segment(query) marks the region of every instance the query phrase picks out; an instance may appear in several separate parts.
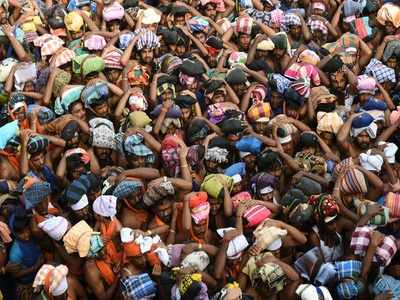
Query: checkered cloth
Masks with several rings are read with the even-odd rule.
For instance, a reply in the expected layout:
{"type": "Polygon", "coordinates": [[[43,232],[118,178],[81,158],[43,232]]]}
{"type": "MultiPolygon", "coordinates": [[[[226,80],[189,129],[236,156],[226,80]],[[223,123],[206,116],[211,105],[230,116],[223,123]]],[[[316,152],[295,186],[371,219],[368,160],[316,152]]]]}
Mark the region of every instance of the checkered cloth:
{"type": "Polygon", "coordinates": [[[312,33],[318,30],[319,30],[325,35],[329,34],[328,33],[328,29],[325,25],[321,20],[315,20],[311,19],[308,21],[308,25],[310,28],[310,30],[312,33]]]}
{"type": "Polygon", "coordinates": [[[54,60],[55,67],[58,67],[71,61],[75,57],[75,53],[73,50],[66,48],[62,47],[50,58],[50,62],[51,64],[54,60]]]}
{"type": "Polygon", "coordinates": [[[114,196],[120,199],[126,198],[127,197],[133,193],[140,191],[143,187],[143,185],[141,181],[137,180],[124,180],[118,184],[113,193],[114,196]]]}
{"type": "Polygon", "coordinates": [[[147,273],[146,273],[135,276],[130,276],[121,278],[120,283],[121,292],[125,299],[139,300],[141,299],[154,297],[157,291],[155,282],[151,280],[151,279],[147,273]]]}
{"type": "Polygon", "coordinates": [[[28,188],[24,190],[23,195],[25,206],[26,209],[30,209],[36,207],[37,203],[38,204],[44,199],[51,194],[51,187],[49,183],[47,182],[37,182],[28,188]]]}
{"type": "Polygon", "coordinates": [[[286,32],[288,32],[290,26],[299,26],[301,25],[301,21],[300,17],[292,13],[287,13],[289,14],[285,14],[281,23],[282,30],[286,32]]]}
{"type": "Polygon", "coordinates": [[[379,83],[383,83],[387,81],[393,82],[394,83],[396,82],[395,71],[391,68],[390,68],[385,65],[380,61],[374,58],[372,58],[370,62],[366,67],[365,70],[365,74],[373,76],[379,83]]]}
{"type": "Polygon", "coordinates": [[[159,47],[160,43],[159,42],[159,37],[151,31],[149,30],[143,31],[145,32],[140,33],[139,38],[136,45],[137,49],[140,50],[144,48],[154,49],[155,48],[159,47]]]}
{"type": "MultiPolygon", "coordinates": [[[[373,261],[377,262],[383,266],[386,266],[390,264],[391,260],[398,250],[395,238],[392,236],[386,236],[380,245],[377,247],[376,252],[373,258],[373,261]]],[[[373,228],[366,226],[362,227],[357,227],[353,233],[350,245],[351,249],[353,249],[356,255],[364,256],[368,248],[370,241],[370,234],[373,228]]]]}
{"type": "Polygon", "coordinates": [[[44,56],[52,55],[58,51],[62,46],[65,42],[63,40],[55,36],[49,34],[45,34],[41,36],[40,36],[33,41],[34,45],[34,46],[42,48],[41,49],[41,55],[44,56]]]}
{"type": "Polygon", "coordinates": [[[347,278],[356,279],[360,276],[362,267],[362,263],[361,261],[353,260],[349,260],[345,261],[335,262],[335,267],[337,271],[337,277],[339,281],[340,281],[347,278]]]}
{"type": "Polygon", "coordinates": [[[145,156],[154,155],[152,151],[146,146],[143,143],[143,138],[141,135],[135,134],[127,137],[124,142],[124,149],[127,154],[129,154],[143,157],[145,156]]]}
{"type": "Polygon", "coordinates": [[[382,293],[391,291],[393,295],[393,299],[399,299],[400,295],[400,281],[388,275],[381,275],[376,281],[372,288],[372,290],[375,295],[378,295],[382,293]]]}
{"type": "Polygon", "coordinates": [[[250,35],[252,30],[253,22],[252,18],[248,16],[244,15],[245,16],[241,16],[236,19],[235,28],[235,33],[238,34],[245,34],[250,35]]]}

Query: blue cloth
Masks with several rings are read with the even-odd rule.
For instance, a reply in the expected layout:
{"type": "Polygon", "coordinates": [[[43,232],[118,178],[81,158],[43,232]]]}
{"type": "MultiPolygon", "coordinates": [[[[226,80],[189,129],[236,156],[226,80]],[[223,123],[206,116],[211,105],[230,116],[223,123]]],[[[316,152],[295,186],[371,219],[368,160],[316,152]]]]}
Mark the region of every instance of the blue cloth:
{"type": "Polygon", "coordinates": [[[132,194],[141,190],[143,186],[138,180],[125,180],[121,182],[120,182],[114,190],[113,193],[114,196],[120,199],[125,198],[132,194]]]}
{"type": "Polygon", "coordinates": [[[258,138],[251,136],[245,136],[235,143],[235,145],[236,149],[243,152],[249,152],[253,154],[258,154],[261,150],[262,143],[258,138]]]}
{"type": "Polygon", "coordinates": [[[373,293],[376,295],[389,291],[391,291],[393,295],[392,300],[394,300],[399,299],[400,295],[400,281],[388,275],[381,275],[376,281],[372,288],[373,293]]]}
{"type": "Polygon", "coordinates": [[[366,113],[362,113],[362,114],[354,118],[352,122],[352,128],[359,128],[368,127],[374,120],[374,119],[370,114],[366,113]]]}
{"type": "MultiPolygon", "coordinates": [[[[52,192],[57,192],[59,188],[58,184],[58,180],[53,171],[47,165],[46,164],[41,171],[42,175],[49,184],[50,184],[52,192]]],[[[41,177],[41,176],[33,171],[29,171],[27,175],[30,176],[34,176],[40,179],[41,177]]]]}
{"type": "Polygon", "coordinates": [[[121,292],[125,299],[139,300],[140,299],[154,297],[157,291],[155,282],[151,280],[151,279],[147,273],[142,273],[144,274],[130,276],[121,278],[120,282],[121,292]]]}
{"type": "Polygon", "coordinates": [[[361,109],[368,111],[371,110],[378,110],[383,111],[387,109],[387,106],[385,102],[372,97],[370,97],[365,103],[361,105],[361,109]]]}
{"type": "Polygon", "coordinates": [[[18,127],[18,120],[17,120],[10,122],[1,127],[0,128],[0,149],[4,149],[7,144],[8,141],[13,137],[17,135],[18,127]]]}
{"type": "Polygon", "coordinates": [[[358,279],[361,273],[362,265],[362,261],[351,260],[336,262],[335,267],[337,271],[337,277],[340,282],[344,279],[352,279],[354,280],[339,283],[336,287],[336,292],[339,299],[350,299],[357,296],[363,289],[364,287],[361,281],[358,279]]]}
{"type": "Polygon", "coordinates": [[[51,194],[51,188],[49,183],[47,182],[40,182],[34,184],[30,187],[25,190],[23,194],[24,198],[25,208],[28,209],[34,208],[43,200],[48,196],[51,194]]]}
{"type": "Polygon", "coordinates": [[[348,261],[335,262],[335,267],[337,271],[337,276],[339,281],[344,279],[347,278],[355,278],[359,277],[361,273],[362,263],[361,261],[353,260],[346,260],[348,261]]]}
{"type": "Polygon", "coordinates": [[[238,174],[242,177],[246,175],[246,166],[244,162],[239,162],[230,166],[224,171],[224,175],[229,176],[233,176],[237,174],[238,174]]]}
{"type": "Polygon", "coordinates": [[[364,287],[361,281],[355,282],[357,281],[351,281],[347,282],[343,282],[337,285],[336,288],[336,292],[339,299],[352,299],[356,297],[361,292],[362,292],[364,287]]]}

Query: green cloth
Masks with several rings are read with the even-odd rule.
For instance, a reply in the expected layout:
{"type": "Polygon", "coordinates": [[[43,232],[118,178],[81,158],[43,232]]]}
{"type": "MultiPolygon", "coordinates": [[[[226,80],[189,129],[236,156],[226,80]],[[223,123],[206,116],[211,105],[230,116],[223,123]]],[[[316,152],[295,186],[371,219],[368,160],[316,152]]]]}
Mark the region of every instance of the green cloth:
{"type": "Polygon", "coordinates": [[[88,254],[88,257],[95,257],[97,254],[99,252],[103,249],[104,245],[101,237],[100,234],[92,234],[90,242],[90,246],[88,254]]]}
{"type": "Polygon", "coordinates": [[[96,56],[86,57],[82,62],[81,68],[82,72],[82,75],[85,76],[93,72],[101,72],[105,67],[105,63],[103,59],[103,58],[96,56]]]}
{"type": "Polygon", "coordinates": [[[220,199],[222,194],[223,188],[224,188],[223,183],[225,181],[227,185],[228,189],[229,193],[230,192],[233,186],[233,179],[230,177],[225,175],[219,174],[211,174],[207,176],[204,179],[203,183],[201,185],[201,191],[205,191],[211,197],[215,199],[220,199]]]}

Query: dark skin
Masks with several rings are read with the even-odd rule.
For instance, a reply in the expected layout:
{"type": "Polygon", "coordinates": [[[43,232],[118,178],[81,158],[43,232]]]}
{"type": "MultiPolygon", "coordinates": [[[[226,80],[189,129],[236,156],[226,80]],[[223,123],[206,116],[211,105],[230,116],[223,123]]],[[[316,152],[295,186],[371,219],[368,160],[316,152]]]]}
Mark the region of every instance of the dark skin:
{"type": "Polygon", "coordinates": [[[94,260],[90,259],[85,262],[84,269],[85,278],[87,283],[91,288],[93,292],[97,299],[102,300],[109,300],[113,299],[118,286],[119,281],[115,279],[115,281],[111,286],[107,287],[103,281],[101,274],[96,265],[94,260]]]}

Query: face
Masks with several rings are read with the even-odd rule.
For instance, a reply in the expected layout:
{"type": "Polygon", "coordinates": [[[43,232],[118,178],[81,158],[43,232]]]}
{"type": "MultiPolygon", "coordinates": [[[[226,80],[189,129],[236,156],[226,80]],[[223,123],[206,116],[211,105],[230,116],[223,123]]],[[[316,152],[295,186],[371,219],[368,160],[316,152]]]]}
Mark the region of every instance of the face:
{"type": "Polygon", "coordinates": [[[206,229],[207,224],[207,220],[204,220],[197,224],[193,222],[192,223],[192,228],[195,235],[195,236],[199,237],[203,237],[206,234],[207,228],[206,229]]]}
{"type": "Polygon", "coordinates": [[[340,72],[338,73],[333,74],[330,76],[332,88],[333,87],[336,91],[344,91],[347,84],[347,81],[344,73],[343,72],[340,72]]]}
{"type": "Polygon", "coordinates": [[[81,32],[71,32],[71,36],[73,40],[81,38],[83,36],[83,32],[79,31],[81,32]]]}
{"type": "Polygon", "coordinates": [[[128,161],[129,164],[134,168],[138,168],[145,167],[146,165],[146,161],[145,157],[141,156],[138,156],[132,155],[127,157],[128,161]]]}
{"type": "Polygon", "coordinates": [[[181,57],[186,53],[187,49],[185,45],[177,45],[176,48],[176,55],[179,57],[181,57]]]}
{"type": "Polygon", "coordinates": [[[140,57],[142,62],[147,64],[151,64],[154,58],[154,54],[153,50],[148,48],[145,48],[140,51],[140,57]]]}
{"type": "Polygon", "coordinates": [[[283,144],[282,143],[282,147],[285,153],[290,155],[293,156],[294,148],[293,141],[290,142],[283,144]]]}
{"type": "Polygon", "coordinates": [[[157,207],[156,215],[165,223],[168,224],[171,222],[172,212],[172,203],[169,201],[163,203],[157,207]]]}
{"type": "Polygon", "coordinates": [[[43,153],[38,153],[40,154],[36,154],[30,158],[30,162],[32,169],[36,171],[40,171],[44,168],[45,164],[45,154],[43,153]]]}
{"type": "Polygon", "coordinates": [[[386,35],[391,35],[395,34],[396,30],[396,29],[392,22],[388,21],[386,21],[385,24],[385,31],[386,35]]]}
{"type": "Polygon", "coordinates": [[[273,55],[277,57],[278,58],[282,58],[284,55],[286,51],[285,49],[275,48],[273,50],[273,55]]]}
{"type": "Polygon", "coordinates": [[[16,233],[17,237],[21,240],[26,242],[30,240],[31,234],[30,230],[29,228],[25,228],[23,229],[19,232],[16,233]]]}
{"type": "Polygon", "coordinates": [[[30,82],[26,82],[24,86],[24,92],[34,92],[34,89],[35,91],[34,85],[32,81],[28,81],[30,82]]]}
{"type": "Polygon", "coordinates": [[[120,27],[119,22],[110,22],[109,27],[111,32],[118,32],[120,31],[120,27]]]}
{"type": "Polygon", "coordinates": [[[268,171],[268,173],[276,177],[277,178],[279,178],[281,176],[282,172],[282,168],[274,168],[276,169],[272,169],[268,171]]]}
{"type": "Polygon", "coordinates": [[[268,55],[268,51],[260,50],[256,50],[256,55],[255,53],[256,58],[266,58],[268,55]]]}
{"type": "Polygon", "coordinates": [[[244,95],[247,89],[246,85],[244,84],[234,84],[236,85],[231,85],[232,89],[234,90],[236,94],[240,96],[244,95]]]}
{"type": "Polygon", "coordinates": [[[220,92],[216,92],[213,96],[212,99],[212,103],[220,103],[225,101],[225,94],[220,92]]]}
{"type": "Polygon", "coordinates": [[[302,26],[290,26],[289,29],[289,33],[294,40],[299,40],[301,37],[302,32],[301,27],[302,26]]]}
{"type": "Polygon", "coordinates": [[[210,205],[210,214],[214,216],[217,215],[221,208],[222,203],[221,202],[220,200],[213,198],[210,197],[209,199],[210,205]]]}
{"type": "Polygon", "coordinates": [[[130,195],[126,198],[130,205],[135,206],[140,200],[141,191],[137,191],[139,192],[135,192],[130,195]]]}
{"type": "Polygon", "coordinates": [[[102,160],[106,160],[111,156],[112,150],[107,148],[98,147],[94,147],[94,151],[97,157],[102,160]]]}
{"type": "Polygon", "coordinates": [[[272,202],[273,200],[273,192],[269,192],[271,193],[261,194],[261,200],[267,202],[272,202]]]}
{"type": "Polygon", "coordinates": [[[75,102],[77,103],[73,105],[70,110],[71,114],[75,117],[82,120],[86,120],[86,112],[84,108],[82,103],[80,102],[75,102]]]}
{"type": "Polygon", "coordinates": [[[191,109],[189,108],[183,108],[181,109],[182,113],[182,118],[184,121],[188,121],[190,119],[191,113],[191,109]]]}
{"type": "Polygon", "coordinates": [[[335,141],[335,135],[333,133],[329,132],[322,132],[321,131],[320,136],[328,145],[332,145],[335,141]]]}
{"type": "Polygon", "coordinates": [[[108,80],[109,81],[113,83],[116,83],[119,77],[120,77],[121,71],[117,69],[108,69],[106,73],[105,71],[106,76],[108,80]]]}
{"type": "Polygon", "coordinates": [[[282,106],[283,100],[282,95],[279,93],[275,91],[274,90],[271,94],[271,99],[270,103],[272,108],[278,108],[282,106]]]}
{"type": "Polygon", "coordinates": [[[250,35],[245,34],[241,34],[239,37],[239,46],[245,50],[248,50],[249,48],[250,43],[251,39],[250,35]]]}
{"type": "Polygon", "coordinates": [[[26,112],[24,107],[21,107],[14,112],[14,113],[17,120],[21,122],[25,120],[26,118],[26,112]]]}
{"type": "Polygon", "coordinates": [[[145,256],[141,255],[140,256],[134,257],[130,257],[129,259],[131,263],[135,266],[140,269],[144,269],[146,267],[146,263],[145,256]]]}
{"type": "Polygon", "coordinates": [[[261,134],[266,134],[267,132],[268,127],[268,123],[266,122],[255,122],[254,125],[254,129],[256,133],[261,134]]]}
{"type": "Polygon", "coordinates": [[[205,7],[204,11],[204,15],[207,17],[211,18],[211,19],[215,20],[217,12],[216,11],[215,6],[211,4],[207,4],[205,7]]]}
{"type": "Polygon", "coordinates": [[[195,37],[203,44],[205,44],[206,40],[206,35],[202,32],[197,32],[196,34],[195,32],[195,37]]]}
{"type": "Polygon", "coordinates": [[[87,206],[79,210],[75,211],[74,212],[74,213],[77,217],[79,220],[84,220],[88,218],[89,216],[89,206],[87,206]]]}
{"type": "Polygon", "coordinates": [[[41,201],[35,208],[35,211],[39,214],[43,216],[47,215],[48,213],[48,211],[49,197],[47,197],[41,201]]]}
{"type": "Polygon", "coordinates": [[[81,175],[85,173],[86,170],[85,170],[84,166],[78,166],[80,167],[73,169],[75,170],[72,170],[71,174],[73,179],[78,179],[81,175]]]}
{"type": "Polygon", "coordinates": [[[386,63],[387,66],[393,69],[397,69],[397,59],[394,57],[392,57],[388,59],[386,63]]]}
{"type": "Polygon", "coordinates": [[[323,32],[319,30],[315,30],[312,34],[313,39],[318,45],[322,45],[326,43],[327,39],[327,37],[323,32]]]}
{"type": "Polygon", "coordinates": [[[153,32],[156,32],[157,30],[158,24],[149,24],[147,25],[143,25],[143,27],[153,32]]]}
{"type": "Polygon", "coordinates": [[[252,154],[248,155],[243,158],[243,160],[245,163],[247,168],[250,169],[255,169],[256,163],[256,156],[252,154]]]}
{"type": "Polygon", "coordinates": [[[371,94],[365,93],[361,93],[363,94],[359,94],[359,102],[361,103],[365,103],[371,96],[371,94]]]}
{"type": "Polygon", "coordinates": [[[185,24],[185,16],[181,15],[183,16],[175,16],[174,18],[174,22],[175,26],[184,26],[185,24]]]}
{"type": "Polygon", "coordinates": [[[96,116],[101,117],[107,117],[110,113],[110,109],[107,101],[104,101],[98,105],[94,106],[93,109],[94,112],[96,116]]]}
{"type": "Polygon", "coordinates": [[[163,102],[169,100],[173,100],[173,91],[170,89],[165,90],[161,95],[160,94],[161,99],[163,102]]]}
{"type": "Polygon", "coordinates": [[[356,142],[359,147],[364,150],[368,149],[372,141],[371,140],[371,139],[366,131],[362,131],[356,138],[356,142]]]}
{"type": "Polygon", "coordinates": [[[235,183],[233,186],[232,190],[232,194],[234,195],[242,191],[242,182],[237,182],[239,183],[235,183]]]}
{"type": "Polygon", "coordinates": [[[2,7],[0,7],[0,24],[4,24],[7,23],[7,15],[5,9],[2,7]]]}

